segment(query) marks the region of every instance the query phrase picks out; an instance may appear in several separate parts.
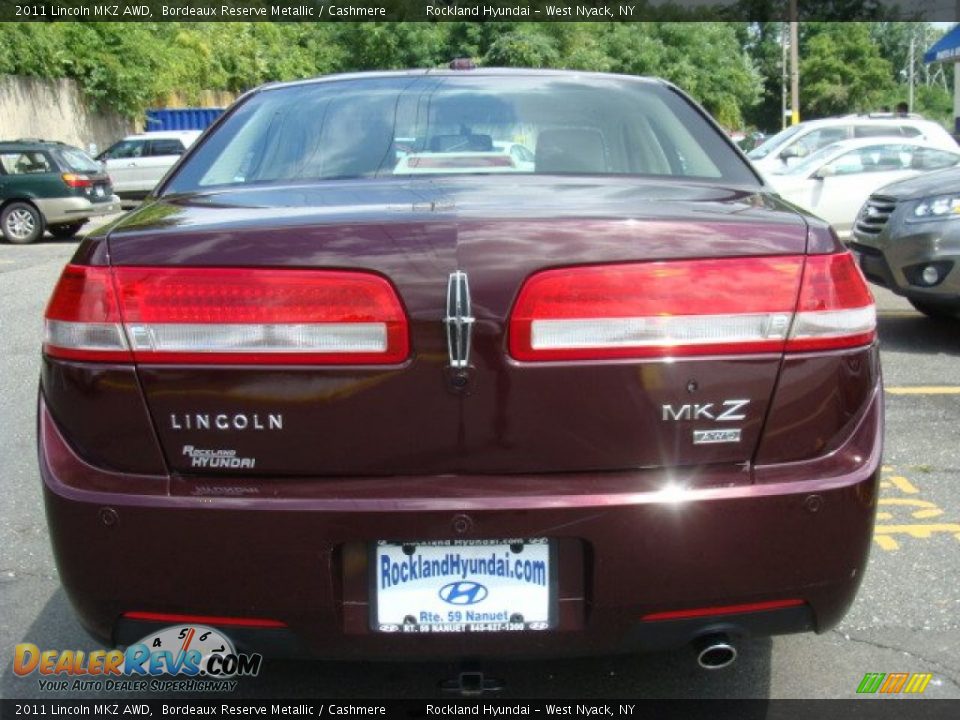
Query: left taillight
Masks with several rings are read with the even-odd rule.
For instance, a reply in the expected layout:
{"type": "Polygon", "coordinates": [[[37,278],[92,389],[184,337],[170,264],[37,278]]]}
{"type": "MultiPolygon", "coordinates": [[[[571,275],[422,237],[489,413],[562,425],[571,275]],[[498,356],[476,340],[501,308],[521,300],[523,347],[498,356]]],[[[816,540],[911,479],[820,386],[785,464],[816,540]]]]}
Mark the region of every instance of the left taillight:
{"type": "Polygon", "coordinates": [[[93,181],[89,176],[81,174],[72,173],[67,173],[61,174],[61,178],[68,187],[76,189],[85,189],[93,186],[93,181]]]}
{"type": "Polygon", "coordinates": [[[353,271],[216,268],[92,267],[69,265],[57,285],[47,311],[45,353],[65,359],[196,364],[391,364],[404,361],[409,355],[407,316],[393,287],[385,278],[371,273],[353,271]]]}

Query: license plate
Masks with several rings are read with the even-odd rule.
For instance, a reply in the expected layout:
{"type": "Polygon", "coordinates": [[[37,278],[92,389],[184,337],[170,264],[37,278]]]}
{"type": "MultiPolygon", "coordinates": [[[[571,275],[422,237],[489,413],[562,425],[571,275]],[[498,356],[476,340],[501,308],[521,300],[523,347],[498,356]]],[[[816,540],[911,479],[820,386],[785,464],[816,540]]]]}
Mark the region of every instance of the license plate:
{"type": "Polygon", "coordinates": [[[551,544],[545,539],[481,541],[378,542],[373,548],[371,580],[373,584],[371,622],[373,630],[383,632],[433,633],[500,632],[550,629],[555,623],[556,586],[551,544]]]}
{"type": "Polygon", "coordinates": [[[95,186],[94,191],[95,195],[98,197],[103,197],[104,195],[104,188],[101,186],[95,186]]]}

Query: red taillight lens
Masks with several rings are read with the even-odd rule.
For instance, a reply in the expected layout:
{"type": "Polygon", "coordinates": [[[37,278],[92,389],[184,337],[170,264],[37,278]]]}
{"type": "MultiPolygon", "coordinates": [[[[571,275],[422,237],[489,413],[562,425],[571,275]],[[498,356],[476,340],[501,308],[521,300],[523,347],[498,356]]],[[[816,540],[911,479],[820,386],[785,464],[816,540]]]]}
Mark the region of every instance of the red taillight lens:
{"type": "Polygon", "coordinates": [[[786,257],[672,261],[548,270],[531,277],[521,290],[510,321],[510,353],[519,360],[555,360],[715,354],[782,351],[799,288],[803,256],[786,257]]]}
{"type": "Polygon", "coordinates": [[[510,319],[509,350],[517,360],[540,361],[760,353],[865,345],[873,339],[873,304],[863,280],[848,253],[826,256],[796,256],[670,261],[548,270],[534,275],[523,286],[510,319]]]}
{"type": "Polygon", "coordinates": [[[65,173],[61,176],[64,182],[68,187],[82,189],[92,187],[93,181],[86,175],[71,173],[65,173]]]}
{"type": "Polygon", "coordinates": [[[787,350],[800,351],[851,347],[868,344],[876,337],[876,314],[874,300],[864,279],[851,254],[845,251],[839,254],[809,256],[806,263],[796,316],[787,345],[787,350]]]}
{"type": "Polygon", "coordinates": [[[62,274],[46,310],[44,351],[49,355],[66,359],[112,361],[131,361],[132,357],[127,342],[109,268],[68,265],[62,274]]]}
{"type": "Polygon", "coordinates": [[[121,339],[136,361],[158,363],[329,364],[386,364],[404,361],[409,353],[406,315],[392,286],[382,276],[351,271],[125,267],[109,269],[68,266],[48,309],[46,350],[49,355],[82,359],[117,359],[89,353],[91,348],[73,346],[60,326],[86,324],[84,317],[70,315],[70,307],[82,307],[82,303],[71,302],[76,276],[108,279],[86,289],[92,299],[98,291],[113,301],[121,339]],[[109,281],[111,274],[117,291],[114,296],[109,281]]]}

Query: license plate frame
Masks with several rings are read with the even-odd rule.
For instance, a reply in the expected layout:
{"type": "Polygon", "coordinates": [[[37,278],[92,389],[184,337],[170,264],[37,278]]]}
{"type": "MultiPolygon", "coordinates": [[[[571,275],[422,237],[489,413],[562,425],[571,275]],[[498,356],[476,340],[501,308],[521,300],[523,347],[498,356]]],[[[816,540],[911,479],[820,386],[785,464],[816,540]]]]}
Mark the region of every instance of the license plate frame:
{"type": "Polygon", "coordinates": [[[482,540],[378,541],[369,544],[369,629],[376,633],[419,634],[423,633],[462,634],[481,632],[535,632],[554,629],[558,622],[557,542],[544,538],[482,540]],[[409,580],[401,580],[397,587],[383,587],[384,557],[389,559],[391,568],[406,564],[408,574],[414,564],[423,572],[424,563],[441,563],[448,555],[459,558],[459,564],[441,568],[449,571],[409,580]],[[487,573],[493,567],[504,568],[491,560],[543,563],[544,583],[537,582],[541,565],[525,565],[531,569],[531,580],[487,573]],[[528,613],[519,620],[515,615],[520,608],[528,613]],[[518,544],[524,548],[518,553],[512,548],[518,544]],[[453,601],[440,596],[444,590],[453,601]],[[519,557],[530,547],[528,557],[519,557]],[[487,561],[485,566],[477,566],[480,560],[487,561]],[[479,600],[471,600],[476,595],[482,595],[479,600]],[[459,602],[466,595],[467,602],[459,602]]]}

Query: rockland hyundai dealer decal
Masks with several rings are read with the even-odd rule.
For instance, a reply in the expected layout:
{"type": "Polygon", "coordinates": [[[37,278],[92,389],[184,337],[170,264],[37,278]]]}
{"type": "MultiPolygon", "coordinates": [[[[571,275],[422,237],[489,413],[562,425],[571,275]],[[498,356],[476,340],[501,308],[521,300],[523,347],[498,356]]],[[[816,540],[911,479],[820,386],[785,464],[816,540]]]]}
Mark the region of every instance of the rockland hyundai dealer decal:
{"type": "Polygon", "coordinates": [[[494,541],[440,541],[400,543],[380,541],[375,548],[374,568],[375,600],[372,619],[374,629],[384,632],[460,632],[542,630],[552,626],[554,596],[551,569],[550,545],[546,539],[494,541]]]}

